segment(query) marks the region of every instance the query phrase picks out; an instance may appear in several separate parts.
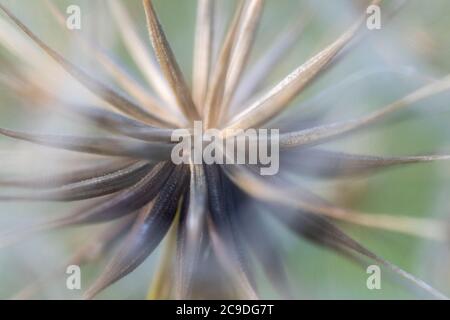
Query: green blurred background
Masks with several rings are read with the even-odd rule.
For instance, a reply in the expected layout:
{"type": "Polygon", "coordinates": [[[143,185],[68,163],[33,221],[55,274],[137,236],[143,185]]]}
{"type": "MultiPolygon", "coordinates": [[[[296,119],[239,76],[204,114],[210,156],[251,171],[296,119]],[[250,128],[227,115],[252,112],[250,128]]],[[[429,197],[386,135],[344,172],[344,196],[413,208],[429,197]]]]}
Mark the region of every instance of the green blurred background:
{"type": "MultiPolygon", "coordinates": [[[[446,0],[412,0],[407,2],[391,21],[383,21],[382,28],[351,52],[341,63],[298,98],[291,106],[296,106],[327,89],[358,75],[361,79],[342,86],[339,90],[332,90],[317,100],[313,107],[325,111],[329,120],[343,119],[372,110],[401,97],[424,83],[424,79],[439,79],[450,70],[450,43],[448,35],[450,28],[450,2],[446,0]],[[401,75],[378,70],[407,70],[401,75]]],[[[367,178],[320,183],[316,186],[343,206],[376,213],[448,219],[450,212],[448,202],[450,169],[447,163],[418,165],[389,170],[367,178]]],[[[300,240],[281,227],[275,226],[287,264],[291,281],[298,298],[325,299],[400,299],[417,297],[383,275],[381,290],[368,290],[366,286],[367,272],[337,255],[300,240]]],[[[326,0],[267,0],[263,18],[252,55],[252,61],[270,46],[281,30],[291,21],[308,17],[309,22],[297,45],[274,71],[267,84],[275,83],[290,71],[327,44],[348,26],[355,12],[361,9],[362,1],[339,0],[333,2],[326,0]]],[[[399,155],[450,151],[448,146],[450,113],[448,95],[441,95],[415,105],[406,120],[398,119],[384,126],[362,132],[329,147],[357,153],[399,155]]],[[[445,293],[450,294],[449,254],[447,244],[396,234],[391,232],[341,224],[348,233],[379,255],[425,280],[445,293]]],[[[0,298],[9,298],[44,271],[48,265],[64,262],[82,238],[93,232],[91,227],[39,236],[19,245],[0,251],[0,298]]],[[[173,49],[187,79],[191,79],[193,43],[196,9],[196,0],[154,0],[155,6],[173,49]]],[[[59,29],[40,0],[1,0],[50,44],[89,69],[96,67],[87,51],[71,47],[66,34],[59,29]]],[[[104,0],[84,1],[55,1],[62,9],[74,3],[82,8],[83,30],[122,60],[136,77],[141,77],[118,38],[104,0]]],[[[100,298],[145,298],[158,252],[132,274],[102,293],[100,298]]],[[[0,127],[21,128],[50,115],[32,113],[5,88],[0,86],[0,127]]],[[[57,213],[66,206],[52,204],[9,203],[0,205],[0,231],[13,226],[12,217],[21,221],[41,215],[57,213]]],[[[65,275],[61,274],[36,297],[46,298],[77,298],[81,294],[61,289],[65,282],[65,275]]],[[[128,7],[143,38],[147,40],[141,0],[122,1],[128,7]]],[[[83,268],[83,289],[87,287],[104,265],[104,261],[98,265],[83,268]]],[[[267,298],[277,297],[263,276],[259,274],[262,297],[267,298]]],[[[13,152],[15,143],[5,138],[0,138],[3,158],[13,152]]],[[[228,0],[222,5],[225,18],[229,19],[233,2],[228,0]]],[[[0,45],[0,56],[9,56],[0,45]]],[[[305,115],[314,110],[306,109],[305,115]]],[[[68,130],[76,125],[68,124],[68,130]]]]}

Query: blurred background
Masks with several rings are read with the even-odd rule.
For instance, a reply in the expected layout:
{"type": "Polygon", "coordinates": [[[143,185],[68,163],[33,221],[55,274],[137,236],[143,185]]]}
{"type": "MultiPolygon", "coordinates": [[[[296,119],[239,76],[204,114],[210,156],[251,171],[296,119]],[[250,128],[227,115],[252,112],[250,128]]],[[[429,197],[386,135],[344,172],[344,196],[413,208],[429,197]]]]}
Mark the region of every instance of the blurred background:
{"type": "MultiPolygon", "coordinates": [[[[450,70],[450,19],[450,2],[446,0],[389,1],[397,11],[392,15],[382,11],[382,28],[372,32],[331,70],[292,103],[292,107],[306,105],[298,111],[307,115],[315,110],[323,110],[326,121],[343,120],[373,110],[402,97],[416,88],[448,74],[450,70]]],[[[315,183],[314,189],[343,206],[375,213],[449,219],[450,166],[444,162],[391,169],[368,177],[315,183]]],[[[6,76],[11,65],[27,72],[27,76],[53,80],[56,93],[82,100],[89,94],[62,72],[2,14],[0,16],[0,127],[40,132],[77,133],[88,128],[60,116],[42,103],[32,105],[4,84],[14,80],[6,76]]],[[[274,225],[281,243],[280,250],[285,258],[291,282],[297,298],[318,299],[403,299],[416,297],[396,283],[382,277],[382,290],[368,290],[366,286],[367,272],[340,256],[300,240],[285,229],[274,225]]],[[[295,46],[267,80],[267,85],[273,84],[332,41],[353,21],[356,13],[364,9],[362,0],[267,0],[251,61],[267,50],[290,22],[305,19],[305,28],[295,46]]],[[[62,10],[73,4],[80,6],[82,14],[82,30],[67,32],[56,23],[43,1],[0,0],[38,34],[44,41],[103,81],[108,83],[108,78],[97,65],[91,52],[74,44],[72,32],[80,32],[92,38],[125,65],[137,79],[143,80],[143,76],[132,62],[120,38],[106,0],[52,0],[62,10]]],[[[440,152],[450,154],[450,122],[449,94],[442,94],[417,104],[401,117],[375,129],[365,130],[332,144],[328,148],[356,153],[378,155],[408,155],[440,152]]],[[[53,268],[58,269],[87,237],[96,231],[99,227],[85,227],[80,229],[59,231],[33,237],[13,246],[0,250],[0,298],[9,299],[53,268]]],[[[446,294],[450,294],[450,258],[448,244],[363,227],[340,224],[348,233],[374,252],[431,284],[446,294]]],[[[193,46],[197,0],[154,0],[161,22],[186,78],[191,80],[193,46]]],[[[70,161],[58,152],[0,137],[0,178],[46,170],[64,169],[70,161]]],[[[0,206],[0,233],[48,216],[60,214],[69,207],[65,204],[22,202],[2,202],[0,206]]],[[[102,293],[99,298],[141,299],[146,296],[158,256],[158,250],[137,270],[102,293]]],[[[53,272],[53,281],[46,281],[33,298],[80,298],[81,292],[65,290],[65,273],[53,272]]],[[[123,5],[127,7],[142,38],[148,40],[141,0],[123,0],[123,5]]],[[[86,289],[106,263],[107,259],[83,268],[82,289],[86,289]]],[[[218,0],[221,17],[227,21],[232,13],[233,1],[218,0]]],[[[259,288],[264,299],[278,297],[261,274],[259,288]]]]}

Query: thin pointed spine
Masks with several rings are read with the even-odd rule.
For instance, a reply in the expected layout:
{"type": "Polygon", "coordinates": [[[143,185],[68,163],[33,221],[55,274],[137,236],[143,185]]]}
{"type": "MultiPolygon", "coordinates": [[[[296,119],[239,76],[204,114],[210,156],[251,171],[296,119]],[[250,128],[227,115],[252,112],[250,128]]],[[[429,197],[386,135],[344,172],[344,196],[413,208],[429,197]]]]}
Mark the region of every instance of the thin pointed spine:
{"type": "Polygon", "coordinates": [[[159,120],[154,118],[154,117],[139,106],[92,77],[82,70],[67,60],[61,55],[46,44],[24,24],[9,10],[0,3],[0,8],[18,27],[56,62],[71,75],[90,91],[119,110],[151,124],[159,123],[159,120]]]}
{"type": "Polygon", "coordinates": [[[315,145],[331,139],[334,139],[360,128],[379,122],[394,113],[404,109],[420,101],[446,91],[450,90],[450,74],[442,79],[422,87],[418,89],[406,96],[390,104],[363,117],[357,119],[324,125],[294,132],[284,133],[280,135],[280,148],[286,148],[315,145]]]}
{"type": "Polygon", "coordinates": [[[308,211],[313,213],[330,217],[334,219],[371,228],[375,228],[392,231],[430,239],[438,241],[447,241],[449,237],[448,226],[441,221],[434,219],[427,219],[402,216],[396,216],[385,214],[370,214],[356,210],[346,209],[327,204],[319,203],[310,199],[312,193],[301,190],[298,186],[295,191],[279,185],[274,185],[260,179],[247,169],[241,167],[237,168],[224,167],[225,171],[232,181],[244,191],[255,198],[262,200],[286,205],[308,211]]]}
{"type": "Polygon", "coordinates": [[[211,68],[212,60],[212,46],[214,34],[214,12],[215,4],[214,0],[199,0],[197,6],[197,13],[193,65],[192,95],[199,114],[201,114],[207,94],[211,68]]]}
{"type": "MultiPolygon", "coordinates": [[[[288,75],[280,82],[256,101],[252,103],[241,112],[234,117],[225,127],[228,129],[246,129],[263,124],[284,110],[291,101],[325,69],[332,60],[356,35],[366,20],[366,15],[361,17],[331,44],[311,58],[288,75]]],[[[380,1],[374,1],[375,4],[380,1]]]]}
{"type": "Polygon", "coordinates": [[[121,1],[115,0],[111,0],[107,2],[112,14],[112,16],[117,24],[120,35],[129,53],[149,84],[154,88],[159,95],[173,111],[177,110],[178,106],[167,81],[163,76],[158,66],[154,61],[150,52],[135,29],[131,18],[126,9],[122,4],[121,1]]]}
{"type": "Polygon", "coordinates": [[[232,100],[240,83],[241,77],[247,64],[254,42],[263,11],[264,4],[264,0],[251,0],[248,4],[242,19],[239,35],[230,60],[230,66],[227,74],[223,99],[221,108],[219,111],[218,120],[220,123],[228,112],[229,107],[232,100]]]}
{"type": "MultiPolygon", "coordinates": [[[[94,53],[94,58],[117,82],[125,90],[139,103],[143,106],[147,108],[149,112],[163,123],[168,122],[176,126],[181,126],[184,121],[166,110],[167,106],[162,106],[160,101],[151,95],[146,88],[145,88],[129,74],[109,55],[103,50],[98,47],[90,38],[84,37],[79,33],[73,33],[73,37],[83,46],[88,50],[94,53]]],[[[57,22],[66,30],[66,18],[56,5],[50,0],[44,0],[47,6],[57,22]]]]}
{"type": "Polygon", "coordinates": [[[303,33],[306,18],[302,16],[298,21],[291,22],[288,26],[277,35],[275,43],[270,45],[270,46],[254,64],[246,74],[244,74],[240,86],[238,87],[230,107],[230,111],[240,110],[260,88],[264,82],[269,76],[271,72],[278,63],[280,63],[282,58],[288,54],[295,45],[300,37],[303,33]]]}
{"type": "Polygon", "coordinates": [[[151,41],[160,65],[163,72],[170,85],[175,96],[186,117],[190,120],[198,120],[199,116],[191,95],[191,93],[186,83],[183,75],[168,42],[158,19],[151,0],[143,0],[144,7],[147,19],[147,24],[151,41]]]}
{"type": "Polygon", "coordinates": [[[214,127],[217,123],[218,117],[223,99],[224,92],[227,73],[228,71],[234,45],[235,45],[240,23],[245,6],[245,1],[240,1],[235,11],[235,13],[218,57],[215,68],[212,73],[210,86],[206,98],[203,113],[204,127],[207,128],[214,127]]]}

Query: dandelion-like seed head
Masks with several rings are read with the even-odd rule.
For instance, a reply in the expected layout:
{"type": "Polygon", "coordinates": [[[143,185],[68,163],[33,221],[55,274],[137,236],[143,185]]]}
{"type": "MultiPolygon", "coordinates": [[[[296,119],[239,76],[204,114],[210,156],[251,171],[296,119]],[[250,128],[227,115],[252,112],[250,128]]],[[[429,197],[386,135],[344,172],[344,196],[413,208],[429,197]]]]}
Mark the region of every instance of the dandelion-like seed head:
{"type": "MultiPolygon", "coordinates": [[[[424,292],[438,298],[444,297],[440,292],[367,249],[338,228],[335,223],[339,221],[440,240],[447,239],[447,226],[440,221],[384,214],[372,214],[344,208],[324,199],[289,178],[290,174],[326,179],[367,174],[396,166],[450,159],[447,155],[388,157],[351,154],[327,150],[319,145],[377,124],[417,102],[450,89],[450,77],[435,81],[387,105],[359,118],[333,123],[321,123],[319,114],[314,121],[302,122],[300,114],[289,109],[290,103],[322,74],[340,62],[367,34],[365,10],[333,41],[269,89],[262,90],[264,82],[295,43],[302,30],[302,25],[296,21],[284,31],[248,70],[249,59],[264,6],[264,0],[239,0],[222,40],[214,26],[218,18],[214,0],[198,0],[192,83],[190,87],[177,62],[151,0],[143,0],[147,27],[156,60],[151,57],[135,29],[134,23],[120,1],[110,0],[108,5],[128,52],[152,88],[148,89],[133,77],[110,53],[88,38],[76,33],[71,35],[78,44],[89,52],[115,85],[98,79],[50,46],[2,3],[0,8],[19,29],[61,68],[92,94],[100,104],[80,102],[53,92],[13,63],[3,61],[11,78],[1,82],[23,100],[32,104],[49,101],[58,106],[58,111],[102,130],[103,136],[53,135],[0,128],[1,135],[39,145],[75,152],[72,156],[88,154],[102,156],[79,170],[67,165],[66,172],[2,181],[4,185],[20,188],[22,192],[0,195],[2,200],[39,200],[80,203],[72,212],[0,236],[2,246],[21,240],[37,232],[95,224],[108,224],[108,228],[93,237],[71,260],[72,264],[84,264],[112,253],[112,258],[98,278],[86,291],[84,296],[89,299],[134,270],[157,248],[163,239],[167,240],[160,264],[153,281],[150,298],[259,298],[255,276],[255,260],[259,263],[268,279],[283,298],[293,298],[280,250],[265,215],[270,216],[301,237],[343,255],[364,266],[370,261],[384,267],[424,292]],[[225,136],[229,130],[271,128],[280,129],[279,146],[280,173],[270,176],[260,176],[259,171],[263,164],[198,164],[188,153],[189,163],[175,165],[170,158],[174,146],[173,133],[180,129],[192,130],[195,121],[201,121],[204,129],[216,128],[225,136]],[[288,113],[290,126],[284,127],[279,117],[288,113]],[[214,42],[220,42],[218,53],[214,53],[214,42]]],[[[64,16],[51,1],[46,1],[50,12],[60,24],[65,24],[64,16]]],[[[27,53],[13,52],[6,36],[0,34],[0,43],[22,59],[27,53]]],[[[376,0],[366,4],[382,5],[382,0],[376,0]]]]}

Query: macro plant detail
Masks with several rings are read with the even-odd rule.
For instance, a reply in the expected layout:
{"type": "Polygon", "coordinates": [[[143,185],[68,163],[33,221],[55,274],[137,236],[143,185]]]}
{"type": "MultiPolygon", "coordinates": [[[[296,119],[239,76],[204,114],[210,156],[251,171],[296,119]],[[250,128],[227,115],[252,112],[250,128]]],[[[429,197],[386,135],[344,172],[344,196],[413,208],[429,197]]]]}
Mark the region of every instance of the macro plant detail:
{"type": "MultiPolygon", "coordinates": [[[[151,0],[142,0],[150,41],[154,51],[155,60],[136,31],[134,22],[121,1],[112,0],[107,3],[112,21],[118,27],[126,52],[142,73],[151,90],[141,83],[109,52],[90,39],[78,33],[68,33],[84,52],[88,52],[107,76],[100,80],[61,53],[2,3],[0,9],[11,24],[6,32],[0,32],[0,43],[14,58],[1,58],[2,73],[1,84],[30,105],[51,102],[55,107],[48,109],[101,130],[102,135],[55,135],[0,128],[0,135],[34,144],[70,152],[71,161],[59,172],[3,180],[0,201],[51,201],[75,205],[67,213],[0,234],[0,246],[4,247],[28,240],[37,233],[93,225],[107,226],[75,253],[68,264],[81,265],[111,256],[103,271],[84,293],[84,298],[92,299],[105,289],[137,268],[167,239],[151,288],[150,298],[260,298],[255,269],[259,267],[281,298],[294,298],[282,256],[266,216],[270,216],[299,237],[337,253],[362,266],[377,264],[418,294],[433,298],[447,298],[441,292],[360,244],[338,227],[337,221],[439,241],[448,241],[448,223],[437,219],[370,213],[344,208],[320,196],[291,177],[311,177],[323,180],[372,174],[401,166],[450,160],[450,155],[442,154],[399,156],[380,156],[330,151],[321,145],[384,123],[416,103],[450,90],[450,76],[431,82],[399,99],[358,118],[325,124],[319,112],[315,118],[305,122],[299,108],[291,103],[323,74],[333,68],[370,35],[366,27],[366,11],[361,11],[355,21],[333,41],[274,85],[264,89],[264,81],[276,68],[301,34],[302,25],[296,22],[260,56],[257,62],[249,66],[253,46],[265,5],[263,0],[238,0],[223,38],[215,27],[218,18],[215,0],[198,0],[192,82],[190,86],[179,65],[151,0]],[[192,159],[189,164],[174,164],[170,158],[174,143],[171,135],[179,129],[192,130],[196,121],[201,121],[204,129],[216,128],[225,136],[234,130],[279,128],[280,172],[272,176],[260,176],[261,164],[199,164],[192,159]],[[43,52],[53,61],[41,67],[69,74],[88,92],[84,102],[51,90],[55,82],[14,61],[38,60],[43,52]],[[31,42],[40,49],[25,50],[31,42]],[[87,162],[81,169],[76,163],[87,162]],[[215,43],[221,44],[215,53],[215,43]]],[[[43,0],[47,11],[61,26],[65,25],[65,14],[50,0],[43,0]]],[[[377,5],[387,12],[395,12],[383,0],[374,0],[365,5],[377,5]]],[[[32,284],[24,293],[38,291],[39,284],[32,284]]]]}

